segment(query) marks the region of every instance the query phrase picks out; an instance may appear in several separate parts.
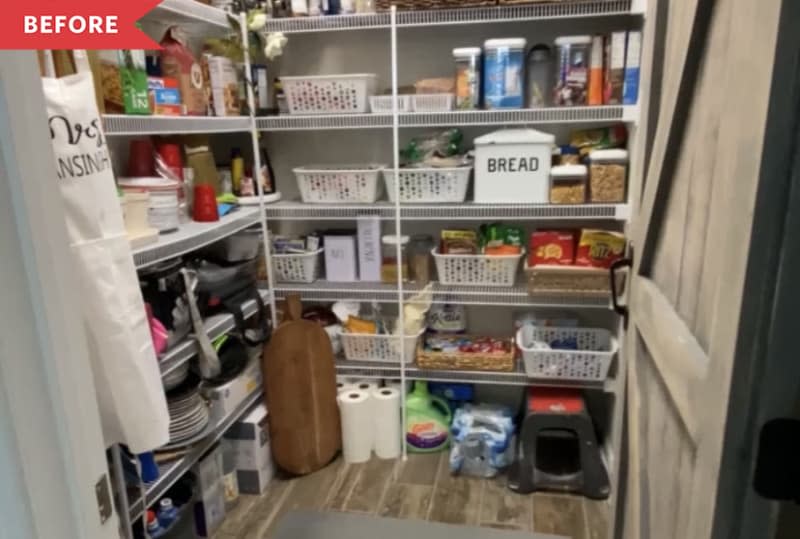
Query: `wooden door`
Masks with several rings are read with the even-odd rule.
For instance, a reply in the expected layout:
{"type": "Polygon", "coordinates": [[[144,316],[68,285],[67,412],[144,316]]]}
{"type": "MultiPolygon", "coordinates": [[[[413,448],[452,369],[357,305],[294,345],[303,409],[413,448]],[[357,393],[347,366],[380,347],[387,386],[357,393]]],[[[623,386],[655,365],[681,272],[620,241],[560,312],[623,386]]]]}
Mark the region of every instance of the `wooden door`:
{"type": "Polygon", "coordinates": [[[655,17],[664,50],[655,44],[654,64],[661,79],[653,82],[661,99],[648,105],[657,108],[657,118],[651,115],[650,130],[654,135],[642,194],[631,233],[634,258],[628,301],[630,315],[626,340],[628,383],[628,481],[623,515],[624,537],[632,539],[706,539],[716,535],[718,522],[715,512],[724,446],[732,442],[726,424],[737,341],[743,318],[742,305],[756,198],[760,182],[781,0],[657,0],[649,0],[648,17],[655,17]]]}

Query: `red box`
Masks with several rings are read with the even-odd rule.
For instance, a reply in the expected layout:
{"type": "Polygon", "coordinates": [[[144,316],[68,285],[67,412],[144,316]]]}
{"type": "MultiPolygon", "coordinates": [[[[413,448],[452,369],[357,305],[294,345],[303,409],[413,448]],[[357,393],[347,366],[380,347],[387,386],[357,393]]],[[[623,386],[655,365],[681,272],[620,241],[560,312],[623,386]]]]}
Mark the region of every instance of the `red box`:
{"type": "Polygon", "coordinates": [[[529,248],[528,265],[530,267],[541,264],[554,265],[573,265],[575,258],[575,232],[567,230],[541,230],[530,234],[529,248]]]}

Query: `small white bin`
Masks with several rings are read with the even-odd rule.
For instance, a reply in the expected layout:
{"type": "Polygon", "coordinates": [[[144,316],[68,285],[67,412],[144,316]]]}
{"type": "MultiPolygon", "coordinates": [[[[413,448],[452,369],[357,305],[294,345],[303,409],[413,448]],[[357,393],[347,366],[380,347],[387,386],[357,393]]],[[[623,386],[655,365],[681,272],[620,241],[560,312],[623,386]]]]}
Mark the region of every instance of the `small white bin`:
{"type": "Polygon", "coordinates": [[[373,203],[381,196],[379,178],[380,172],[385,165],[377,164],[370,165],[351,165],[333,166],[311,165],[300,167],[293,169],[296,177],[302,201],[306,203],[373,203]]]}
{"type": "Polygon", "coordinates": [[[475,191],[474,202],[479,203],[549,203],[550,170],[552,147],[556,138],[550,134],[530,129],[516,128],[493,132],[475,139],[475,191]]]}
{"type": "Polygon", "coordinates": [[[413,112],[443,112],[452,111],[455,97],[454,94],[445,93],[443,94],[421,94],[411,95],[413,112]]]}
{"type": "Polygon", "coordinates": [[[274,254],[271,256],[275,272],[275,280],[283,282],[312,283],[318,279],[320,266],[320,262],[323,248],[313,252],[294,254],[274,254]]]}
{"type": "Polygon", "coordinates": [[[280,77],[282,83],[290,114],[325,114],[364,113],[368,112],[368,97],[375,93],[377,78],[376,74],[344,74],[340,75],[280,77]]]}
{"type": "MultiPolygon", "coordinates": [[[[391,114],[393,111],[392,104],[393,102],[392,95],[382,95],[378,96],[371,96],[369,99],[371,112],[378,114],[391,114]]],[[[403,113],[409,112],[412,110],[411,103],[411,95],[398,95],[397,98],[398,107],[398,112],[403,113]]]]}
{"type": "MultiPolygon", "coordinates": [[[[472,167],[460,167],[456,168],[412,168],[399,170],[400,188],[400,203],[450,203],[463,202],[466,197],[472,167]]],[[[390,202],[395,202],[395,179],[394,168],[385,168],[383,173],[390,202]]]]}
{"type": "Polygon", "coordinates": [[[525,255],[524,249],[520,254],[508,255],[474,255],[440,254],[434,249],[432,253],[436,263],[440,284],[450,285],[498,286],[509,287],[514,285],[520,259],[525,255]]]}
{"type": "Polygon", "coordinates": [[[526,324],[517,331],[516,341],[521,351],[527,375],[532,378],[558,380],[603,381],[607,378],[611,362],[618,349],[618,344],[609,331],[604,329],[580,328],[540,327],[526,324]],[[535,347],[534,342],[551,343],[556,340],[574,340],[577,350],[559,349],[542,349],[535,347]]]}
{"type": "MultiPolygon", "coordinates": [[[[400,343],[401,337],[393,335],[382,335],[350,333],[339,330],[340,336],[346,360],[357,361],[372,361],[400,363],[400,343]]],[[[414,361],[418,341],[425,329],[423,328],[418,334],[404,336],[403,362],[407,364],[414,361]]]]}

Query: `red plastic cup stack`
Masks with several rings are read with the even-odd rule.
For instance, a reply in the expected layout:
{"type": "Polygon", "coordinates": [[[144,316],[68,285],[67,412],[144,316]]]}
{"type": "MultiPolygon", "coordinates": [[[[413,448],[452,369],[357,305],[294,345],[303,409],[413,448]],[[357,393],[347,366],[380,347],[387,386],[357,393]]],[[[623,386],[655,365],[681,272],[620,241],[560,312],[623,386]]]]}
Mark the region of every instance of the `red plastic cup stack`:
{"type": "Polygon", "coordinates": [[[216,198],[216,194],[213,186],[204,184],[194,185],[193,214],[193,219],[198,222],[211,222],[218,221],[219,217],[216,198]]]}
{"type": "Polygon", "coordinates": [[[128,177],[155,177],[155,167],[152,143],[147,139],[135,139],[130,141],[127,171],[128,177]]]}

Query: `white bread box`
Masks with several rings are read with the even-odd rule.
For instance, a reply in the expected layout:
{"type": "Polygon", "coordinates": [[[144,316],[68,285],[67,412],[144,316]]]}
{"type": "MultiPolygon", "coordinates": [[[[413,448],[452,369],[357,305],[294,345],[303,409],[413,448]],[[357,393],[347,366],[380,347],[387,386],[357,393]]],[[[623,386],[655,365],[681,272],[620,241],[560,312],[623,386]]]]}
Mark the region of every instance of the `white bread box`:
{"type": "Polygon", "coordinates": [[[474,201],[478,203],[549,203],[550,170],[552,147],[556,138],[551,134],[524,128],[498,130],[475,139],[475,178],[474,201]]]}

